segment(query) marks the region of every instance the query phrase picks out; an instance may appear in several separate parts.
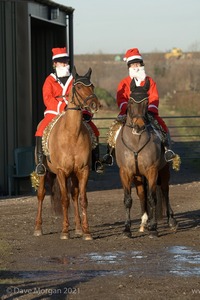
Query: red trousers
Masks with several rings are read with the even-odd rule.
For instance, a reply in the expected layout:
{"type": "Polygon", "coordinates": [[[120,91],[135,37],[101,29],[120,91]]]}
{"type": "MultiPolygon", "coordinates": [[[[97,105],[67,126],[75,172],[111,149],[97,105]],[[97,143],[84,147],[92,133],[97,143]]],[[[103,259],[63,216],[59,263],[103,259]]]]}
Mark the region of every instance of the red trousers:
{"type": "Polygon", "coordinates": [[[155,114],[154,115],[155,118],[162,127],[165,132],[168,133],[169,130],[168,130],[167,126],[164,121],[159,115],[155,114]]]}

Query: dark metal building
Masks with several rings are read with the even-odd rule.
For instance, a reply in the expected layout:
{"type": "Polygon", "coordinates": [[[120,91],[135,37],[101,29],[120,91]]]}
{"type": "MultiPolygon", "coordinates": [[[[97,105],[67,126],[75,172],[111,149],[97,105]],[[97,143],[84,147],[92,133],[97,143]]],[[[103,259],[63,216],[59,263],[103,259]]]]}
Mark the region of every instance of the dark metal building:
{"type": "Polygon", "coordinates": [[[54,47],[67,47],[70,57],[72,67],[73,63],[73,8],[64,6],[48,0],[37,0],[33,1],[19,0],[14,1],[4,0],[0,0],[0,93],[1,91],[0,102],[1,107],[0,114],[0,136],[1,140],[0,153],[0,196],[8,195],[8,165],[13,165],[13,150],[18,147],[35,145],[35,140],[34,136],[37,124],[43,117],[44,108],[42,98],[42,86],[46,77],[52,70],[52,64],[51,59],[52,55],[51,50],[54,47]]]}

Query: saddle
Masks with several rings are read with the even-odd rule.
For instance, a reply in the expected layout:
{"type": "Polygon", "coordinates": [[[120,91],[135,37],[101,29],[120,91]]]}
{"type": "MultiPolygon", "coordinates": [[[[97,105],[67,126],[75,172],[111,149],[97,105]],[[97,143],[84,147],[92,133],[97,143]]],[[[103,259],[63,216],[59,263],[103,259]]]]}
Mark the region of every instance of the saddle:
{"type": "MultiPolygon", "coordinates": [[[[60,118],[63,117],[66,112],[64,110],[62,113],[58,115],[54,118],[53,119],[48,125],[45,129],[43,133],[42,140],[42,146],[44,155],[46,156],[49,161],[50,161],[50,154],[48,144],[50,134],[53,128],[60,118]]],[[[89,133],[92,145],[92,149],[96,148],[97,144],[96,138],[94,133],[91,127],[87,122],[87,121],[82,120],[84,125],[87,129],[89,133]]]]}

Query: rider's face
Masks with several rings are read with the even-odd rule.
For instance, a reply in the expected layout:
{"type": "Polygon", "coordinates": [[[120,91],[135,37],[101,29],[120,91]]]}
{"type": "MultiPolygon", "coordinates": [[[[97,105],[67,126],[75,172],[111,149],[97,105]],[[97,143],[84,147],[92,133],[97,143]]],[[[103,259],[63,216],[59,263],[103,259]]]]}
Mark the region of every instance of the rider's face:
{"type": "Polygon", "coordinates": [[[66,62],[54,62],[54,66],[57,67],[65,67],[66,66],[70,64],[66,62]]]}
{"type": "Polygon", "coordinates": [[[129,67],[130,68],[136,68],[141,66],[141,63],[137,62],[135,63],[131,63],[129,67]]]}

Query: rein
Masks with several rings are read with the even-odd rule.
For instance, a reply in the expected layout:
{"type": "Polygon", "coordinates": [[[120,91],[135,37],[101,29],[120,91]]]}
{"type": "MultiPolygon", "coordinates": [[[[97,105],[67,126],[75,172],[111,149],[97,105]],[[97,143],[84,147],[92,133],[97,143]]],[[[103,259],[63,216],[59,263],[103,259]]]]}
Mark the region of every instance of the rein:
{"type": "Polygon", "coordinates": [[[65,110],[65,111],[70,110],[81,110],[81,108],[79,107],[74,107],[70,108],[66,107],[65,110]]]}
{"type": "Polygon", "coordinates": [[[139,152],[149,143],[150,139],[150,135],[148,130],[145,130],[142,132],[147,131],[148,135],[148,139],[145,143],[138,151],[134,151],[133,149],[128,146],[124,140],[123,135],[124,125],[122,128],[122,134],[121,132],[122,138],[121,136],[123,144],[132,152],[133,152],[135,157],[137,157],[139,152]]]}
{"type": "MultiPolygon", "coordinates": [[[[146,100],[148,100],[148,98],[143,98],[142,100],[138,101],[137,101],[133,98],[131,96],[128,102],[128,104],[132,104],[134,103],[139,104],[146,100]]],[[[144,119],[146,115],[144,114],[131,114],[131,112],[128,112],[131,119],[135,118],[139,119],[137,118],[141,118],[144,119]]]]}
{"type": "MultiPolygon", "coordinates": [[[[126,122],[125,126],[122,127],[121,136],[122,141],[126,148],[128,148],[134,155],[136,167],[137,173],[139,173],[138,166],[138,155],[145,147],[150,141],[151,138],[149,130],[147,130],[147,126],[144,121],[144,125],[145,126],[141,127],[141,131],[137,134],[139,135],[143,135],[141,134],[146,131],[148,135],[148,138],[145,143],[141,146],[139,150],[136,151],[129,146],[125,141],[123,135],[124,127],[126,126],[133,129],[139,126],[132,121],[132,123],[128,124],[126,122]]],[[[129,117],[132,119],[135,118],[137,119],[141,118],[144,120],[146,116],[145,114],[131,114],[131,111],[128,110],[129,117]]],[[[139,104],[148,99],[146,98],[141,99],[143,100],[137,101],[136,101],[132,98],[130,98],[128,102],[130,103],[128,104],[133,104],[133,102],[139,104]]]]}

